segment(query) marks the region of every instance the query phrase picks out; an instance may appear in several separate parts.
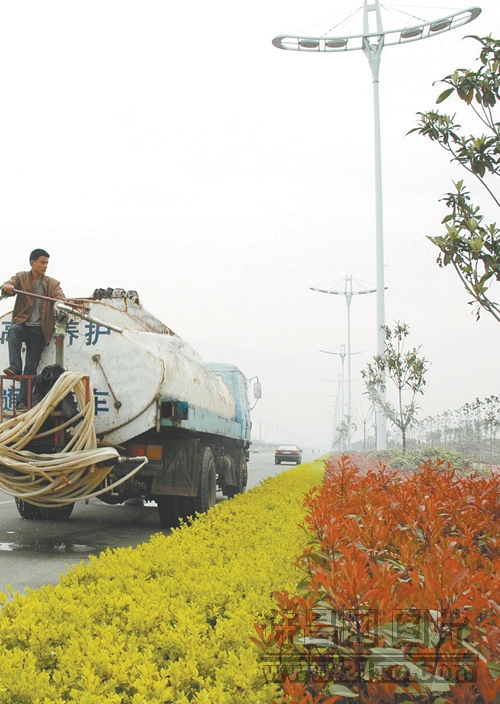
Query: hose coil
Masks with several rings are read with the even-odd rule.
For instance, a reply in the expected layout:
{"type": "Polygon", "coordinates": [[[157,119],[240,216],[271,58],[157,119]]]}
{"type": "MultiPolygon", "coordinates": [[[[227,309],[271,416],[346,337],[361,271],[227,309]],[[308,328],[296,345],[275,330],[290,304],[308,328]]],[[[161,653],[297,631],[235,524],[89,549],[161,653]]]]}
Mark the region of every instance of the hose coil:
{"type": "Polygon", "coordinates": [[[60,506],[97,496],[114,488],[138,472],[148,462],[147,458],[125,476],[112,483],[106,480],[119,456],[118,450],[111,447],[98,448],[94,422],[95,418],[94,396],[92,390],[87,401],[85,375],[75,372],[63,372],[43,400],[24,414],[11,418],[0,424],[0,491],[40,507],[60,506]],[[70,425],[73,426],[71,437],[61,452],[51,454],[47,453],[37,454],[24,448],[31,442],[58,432],[70,425]],[[75,394],[79,412],[77,416],[53,429],[41,430],[42,426],[54,410],[72,390],[75,394]]]}

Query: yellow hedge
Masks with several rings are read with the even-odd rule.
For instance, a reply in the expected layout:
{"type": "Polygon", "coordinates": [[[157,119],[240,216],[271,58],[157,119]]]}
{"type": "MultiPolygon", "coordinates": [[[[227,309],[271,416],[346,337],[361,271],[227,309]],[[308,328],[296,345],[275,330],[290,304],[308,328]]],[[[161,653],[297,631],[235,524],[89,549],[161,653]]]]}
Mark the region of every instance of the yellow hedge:
{"type": "Polygon", "coordinates": [[[168,537],[158,534],[140,547],[110,550],[72,568],[57,584],[9,598],[0,592],[0,704],[38,704],[76,702],[83,704],[188,704],[263,704],[271,702],[277,688],[267,682],[259,664],[259,651],[249,640],[255,621],[273,605],[273,590],[294,590],[301,575],[292,562],[303,549],[308,536],[298,525],[303,518],[302,495],[322,481],[323,464],[319,462],[294,468],[229,501],[221,502],[191,525],[183,527],[168,537]]]}

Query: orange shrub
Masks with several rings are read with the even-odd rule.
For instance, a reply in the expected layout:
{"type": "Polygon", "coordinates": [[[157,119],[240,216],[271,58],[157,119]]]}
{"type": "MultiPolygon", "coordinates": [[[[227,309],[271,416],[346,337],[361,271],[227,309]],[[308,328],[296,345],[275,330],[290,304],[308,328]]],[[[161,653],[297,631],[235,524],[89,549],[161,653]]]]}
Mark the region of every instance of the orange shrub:
{"type": "Polygon", "coordinates": [[[360,702],[460,702],[464,704],[482,704],[500,702],[500,533],[500,476],[494,472],[491,477],[459,474],[450,464],[427,462],[416,472],[395,472],[383,466],[359,468],[346,456],[327,464],[324,485],[305,496],[308,513],[304,522],[312,540],[297,562],[306,575],[295,594],[276,593],[277,609],[270,620],[256,625],[256,640],[266,651],[265,660],[272,677],[283,683],[282,703],[290,704],[325,704],[357,698],[360,702]]]}

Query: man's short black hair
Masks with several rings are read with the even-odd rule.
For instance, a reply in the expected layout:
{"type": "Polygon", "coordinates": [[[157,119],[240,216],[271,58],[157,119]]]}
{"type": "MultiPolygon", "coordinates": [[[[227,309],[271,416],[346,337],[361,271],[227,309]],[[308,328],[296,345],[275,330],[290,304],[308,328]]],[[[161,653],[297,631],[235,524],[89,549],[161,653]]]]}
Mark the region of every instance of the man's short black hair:
{"type": "Polygon", "coordinates": [[[38,248],[31,252],[29,261],[37,261],[40,257],[44,256],[50,258],[49,254],[46,250],[38,248]]]}

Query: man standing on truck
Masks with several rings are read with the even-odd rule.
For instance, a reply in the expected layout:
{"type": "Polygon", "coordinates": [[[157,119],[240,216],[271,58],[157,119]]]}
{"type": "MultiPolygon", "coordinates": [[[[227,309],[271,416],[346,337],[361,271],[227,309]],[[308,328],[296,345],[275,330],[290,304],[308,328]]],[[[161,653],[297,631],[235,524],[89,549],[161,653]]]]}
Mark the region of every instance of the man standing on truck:
{"type": "MultiPolygon", "coordinates": [[[[50,255],[43,249],[34,249],[30,255],[31,270],[17,273],[0,287],[7,296],[17,295],[12,316],[12,323],[8,331],[9,365],[4,371],[4,375],[13,376],[22,374],[29,375],[36,375],[39,362],[45,346],[50,342],[55,325],[54,305],[52,301],[25,294],[34,294],[60,300],[66,299],[58,281],[45,275],[50,255]],[[26,346],[26,357],[23,371],[21,352],[23,341],[26,346]]],[[[27,411],[27,380],[23,380],[17,403],[17,411],[27,411]]]]}

